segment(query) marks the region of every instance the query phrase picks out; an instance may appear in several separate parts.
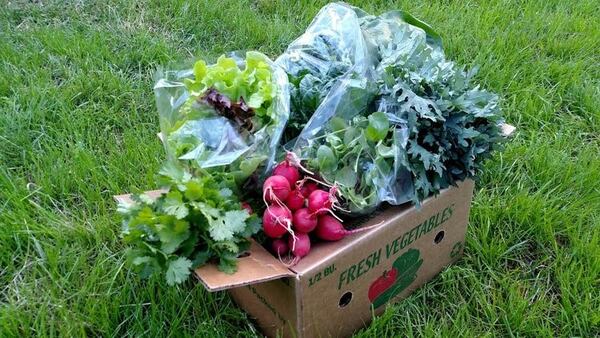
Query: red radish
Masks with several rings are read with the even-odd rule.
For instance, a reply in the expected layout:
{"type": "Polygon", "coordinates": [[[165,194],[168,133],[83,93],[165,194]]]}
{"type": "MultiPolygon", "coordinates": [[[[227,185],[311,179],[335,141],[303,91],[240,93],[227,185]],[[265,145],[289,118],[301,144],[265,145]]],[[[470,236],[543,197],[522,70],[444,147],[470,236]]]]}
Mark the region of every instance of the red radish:
{"type": "Polygon", "coordinates": [[[291,190],[290,184],[286,178],[277,174],[266,179],[263,185],[263,195],[264,199],[268,202],[280,202],[286,200],[291,190]]]}
{"type": "Polygon", "coordinates": [[[266,235],[271,238],[279,238],[283,236],[287,232],[291,225],[291,221],[292,217],[291,212],[284,206],[274,205],[270,205],[265,211],[263,215],[263,229],[266,235]]]}
{"type": "Polygon", "coordinates": [[[289,184],[293,187],[300,177],[300,174],[298,170],[295,166],[291,165],[289,161],[285,160],[276,166],[273,171],[273,175],[279,175],[284,177],[288,180],[289,184]]]}
{"type": "Polygon", "coordinates": [[[352,230],[346,230],[343,226],[341,222],[334,217],[330,215],[322,215],[318,217],[318,223],[315,229],[315,235],[320,239],[328,241],[336,241],[342,239],[346,236],[357,233],[365,231],[381,225],[377,224],[352,230]]]}
{"type": "Polygon", "coordinates": [[[281,256],[286,255],[289,251],[288,241],[283,238],[279,238],[281,239],[274,239],[271,244],[271,246],[273,253],[280,257],[281,256]]]}
{"type": "Polygon", "coordinates": [[[304,257],[309,253],[311,245],[309,236],[305,233],[297,232],[294,239],[293,235],[288,238],[288,245],[291,249],[292,254],[294,255],[294,259],[292,265],[296,264],[300,258],[304,257]]]}
{"type": "Polygon", "coordinates": [[[294,213],[293,218],[293,225],[294,229],[300,232],[308,233],[314,230],[317,225],[318,220],[316,215],[310,212],[308,208],[301,208],[294,213]]]}
{"type": "Polygon", "coordinates": [[[302,194],[305,198],[308,198],[312,192],[318,189],[318,185],[316,183],[312,182],[305,182],[307,183],[303,183],[300,189],[300,190],[302,194]]]}
{"type": "Polygon", "coordinates": [[[241,205],[242,209],[246,210],[248,213],[248,214],[252,215],[253,214],[253,210],[249,203],[245,202],[241,202],[241,205]]]}
{"type": "Polygon", "coordinates": [[[285,203],[290,210],[295,211],[299,209],[304,207],[305,201],[305,199],[303,195],[297,190],[293,190],[285,201],[285,203]]]}
{"type": "Polygon", "coordinates": [[[308,198],[308,208],[311,212],[315,213],[322,214],[332,209],[333,203],[333,199],[330,193],[320,189],[316,189],[310,194],[308,198]]]}

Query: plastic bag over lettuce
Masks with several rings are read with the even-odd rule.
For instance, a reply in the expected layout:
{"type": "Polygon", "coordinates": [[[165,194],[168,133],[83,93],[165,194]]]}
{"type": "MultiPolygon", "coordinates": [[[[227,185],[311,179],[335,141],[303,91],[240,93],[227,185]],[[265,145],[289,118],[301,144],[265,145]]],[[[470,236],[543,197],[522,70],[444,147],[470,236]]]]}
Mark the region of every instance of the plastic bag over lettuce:
{"type": "MultiPolygon", "coordinates": [[[[375,17],[346,4],[331,4],[328,11],[353,11],[355,22],[345,24],[360,28],[361,34],[353,37],[363,41],[356,43],[366,49],[359,54],[367,56],[358,64],[349,64],[345,73],[333,79],[328,92],[322,94],[322,99],[294,143],[293,150],[308,161],[309,168],[319,173],[326,182],[337,185],[349,211],[355,214],[368,213],[383,202],[398,204],[412,201],[416,203],[456,182],[475,175],[484,159],[496,148],[501,140],[500,129],[501,118],[498,106],[498,97],[470,83],[475,72],[466,72],[445,59],[439,36],[427,25],[404,12],[393,11],[375,17]]],[[[338,24],[332,21],[329,27],[320,27],[331,35],[341,34],[338,24]]],[[[293,70],[299,74],[313,72],[310,68],[293,70]]],[[[293,96],[298,93],[292,92],[292,101],[299,99],[293,96]]],[[[327,22],[317,18],[314,22],[327,22]]]]}
{"type": "Polygon", "coordinates": [[[220,56],[215,64],[208,65],[202,60],[197,61],[192,69],[181,71],[168,71],[156,84],[154,89],[160,117],[161,135],[169,159],[177,161],[193,171],[225,171],[232,174],[239,184],[255,173],[262,175],[269,171],[274,163],[276,150],[289,116],[289,91],[287,77],[284,71],[275,65],[264,55],[258,52],[247,52],[245,58],[220,56]]]}

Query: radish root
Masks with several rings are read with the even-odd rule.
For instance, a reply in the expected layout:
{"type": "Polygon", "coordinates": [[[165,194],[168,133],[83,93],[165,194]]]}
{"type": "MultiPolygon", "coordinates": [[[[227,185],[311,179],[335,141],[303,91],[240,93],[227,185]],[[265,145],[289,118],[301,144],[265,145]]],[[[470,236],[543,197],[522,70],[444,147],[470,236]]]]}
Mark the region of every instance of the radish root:
{"type": "Polygon", "coordinates": [[[312,215],[316,216],[321,212],[326,212],[330,213],[332,217],[336,218],[340,223],[343,223],[343,220],[332,211],[334,210],[327,208],[321,208],[311,214],[312,215]]]}
{"type": "Polygon", "coordinates": [[[286,161],[290,164],[302,170],[306,173],[310,175],[314,175],[314,173],[313,172],[309,170],[301,164],[301,160],[294,152],[288,151],[287,152],[286,157],[286,161]]]}

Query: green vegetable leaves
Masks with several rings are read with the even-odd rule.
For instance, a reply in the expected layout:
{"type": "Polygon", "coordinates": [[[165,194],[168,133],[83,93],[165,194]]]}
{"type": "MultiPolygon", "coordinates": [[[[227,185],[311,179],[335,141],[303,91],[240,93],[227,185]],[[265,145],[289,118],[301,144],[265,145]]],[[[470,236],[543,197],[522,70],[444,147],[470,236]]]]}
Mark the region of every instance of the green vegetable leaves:
{"type": "Polygon", "coordinates": [[[190,235],[188,222],[181,220],[176,220],[171,217],[159,217],[164,220],[162,223],[156,224],[155,229],[162,244],[160,249],[165,253],[168,254],[174,253],[178,248],[190,235]]]}
{"type": "Polygon", "coordinates": [[[255,109],[257,115],[269,119],[267,110],[276,94],[277,87],[272,78],[272,74],[268,58],[264,55],[258,52],[251,51],[246,53],[246,59],[245,66],[242,70],[233,58],[223,56],[219,57],[215,64],[207,66],[204,60],[197,61],[193,68],[194,74],[194,79],[186,79],[185,84],[193,97],[198,97],[202,95],[210,89],[212,89],[226,96],[229,100],[236,101],[241,98],[246,101],[249,108],[255,109]]]}
{"type": "Polygon", "coordinates": [[[376,142],[381,140],[385,138],[388,133],[389,125],[389,121],[385,113],[381,112],[376,112],[368,116],[369,123],[365,131],[365,135],[368,140],[372,142],[376,142]]]}
{"type": "MultiPolygon", "coordinates": [[[[277,145],[289,115],[288,92],[287,80],[283,71],[274,65],[263,53],[249,51],[245,58],[220,56],[215,64],[208,64],[203,60],[197,60],[191,72],[177,72],[177,76],[170,72],[154,86],[160,116],[161,136],[170,160],[187,169],[191,175],[196,176],[208,172],[225,171],[233,174],[237,183],[241,184],[256,172],[267,167],[266,160],[274,157],[277,145]]],[[[175,177],[179,173],[173,168],[166,168],[166,176],[175,177]]]]}
{"type": "MultiPolygon", "coordinates": [[[[310,57],[288,51],[281,58],[298,92],[292,92],[292,99],[310,103],[310,111],[315,113],[300,134],[295,150],[308,159],[308,165],[330,183],[337,182],[350,211],[363,213],[368,212],[382,201],[399,204],[412,200],[416,203],[457,182],[475,175],[492,152],[500,147],[502,139],[499,126],[503,120],[500,114],[497,95],[486,91],[471,82],[476,71],[465,71],[452,62],[446,60],[439,35],[428,25],[404,12],[394,11],[377,16],[369,15],[355,8],[347,17],[358,16],[340,28],[341,24],[323,16],[315,19],[319,26],[309,28],[303,37],[301,47],[311,51],[310,57]],[[362,38],[361,52],[371,57],[358,59],[330,57],[345,48],[353,45],[362,38]],[[335,39],[337,33],[352,29],[355,24],[359,25],[360,36],[355,36],[355,42],[346,35],[339,39],[335,39]],[[330,68],[345,70],[334,78],[321,73],[330,68]],[[337,84],[324,93],[324,83],[330,83],[334,79],[337,84]],[[331,31],[325,38],[319,34],[324,26],[331,31]],[[313,54],[318,56],[319,66],[312,64],[313,54]],[[360,73],[361,69],[372,69],[373,72],[360,73]],[[313,86],[302,86],[309,81],[313,86]],[[350,65],[340,65],[346,60],[350,65]],[[367,84],[375,84],[372,90],[367,84]]],[[[345,12],[349,9],[343,5],[331,5],[330,10],[345,12]]]]}
{"type": "Polygon", "coordinates": [[[211,238],[217,241],[223,241],[232,240],[236,234],[243,232],[246,226],[245,221],[251,216],[244,210],[233,210],[227,211],[223,214],[220,210],[215,209],[205,205],[201,208],[201,211],[207,218],[209,225],[209,231],[211,238]]]}
{"type": "Polygon", "coordinates": [[[334,171],[337,167],[337,159],[333,152],[331,148],[325,145],[321,145],[317,150],[316,155],[318,163],[319,170],[323,172],[329,172],[334,171]]]}
{"type": "Polygon", "coordinates": [[[320,138],[321,143],[313,141],[313,146],[305,150],[306,156],[317,160],[308,161],[308,166],[319,173],[325,181],[338,185],[340,194],[345,200],[350,211],[362,213],[372,210],[381,200],[378,192],[394,173],[393,173],[396,146],[392,143],[392,129],[385,113],[377,112],[366,117],[357,116],[350,121],[346,122],[337,117],[330,120],[329,124],[325,129],[325,135],[320,138]]]}
{"type": "Polygon", "coordinates": [[[459,181],[476,174],[483,162],[499,145],[502,140],[499,126],[502,121],[498,104],[498,97],[471,83],[476,71],[465,71],[450,61],[446,60],[439,37],[429,26],[402,12],[394,11],[378,16],[368,16],[360,25],[366,38],[379,48],[374,51],[377,55],[376,76],[379,80],[378,109],[384,111],[405,130],[407,142],[399,144],[399,162],[411,174],[415,203],[459,181]]]}
{"type": "Polygon", "coordinates": [[[134,204],[119,207],[124,219],[122,234],[124,241],[130,245],[129,257],[130,265],[144,277],[163,272],[169,285],[180,283],[188,277],[192,269],[212,259],[218,259],[223,271],[231,272],[235,270],[236,257],[248,244],[247,238],[260,230],[260,222],[256,215],[249,215],[247,211],[241,209],[240,203],[232,192],[231,180],[225,173],[218,176],[208,175],[192,178],[188,171],[169,162],[161,171],[161,181],[169,187],[169,191],[154,200],[145,195],[133,196],[134,204]]]}
{"type": "MultiPolygon", "coordinates": [[[[397,74],[406,74],[395,79],[395,83],[382,83],[380,89],[380,104],[395,115],[396,119],[403,121],[408,140],[403,147],[399,161],[412,175],[414,190],[414,200],[417,202],[459,181],[475,175],[492,151],[499,148],[502,140],[499,126],[502,120],[497,105],[497,96],[477,88],[469,89],[472,73],[468,73],[446,66],[437,59],[420,60],[429,64],[426,68],[431,72],[422,73],[425,68],[409,63],[389,65],[385,72],[390,76],[397,74]]],[[[424,45],[420,48],[430,48],[424,45]]]]}
{"type": "Polygon", "coordinates": [[[185,218],[188,214],[188,210],[186,206],[182,200],[182,194],[178,191],[170,191],[166,196],[163,206],[164,210],[167,214],[172,215],[179,219],[185,218]]]}
{"type": "Polygon", "coordinates": [[[180,257],[174,260],[168,262],[168,267],[166,273],[166,280],[168,285],[173,285],[181,283],[187,279],[190,273],[190,269],[192,268],[192,263],[188,258],[180,257]]]}

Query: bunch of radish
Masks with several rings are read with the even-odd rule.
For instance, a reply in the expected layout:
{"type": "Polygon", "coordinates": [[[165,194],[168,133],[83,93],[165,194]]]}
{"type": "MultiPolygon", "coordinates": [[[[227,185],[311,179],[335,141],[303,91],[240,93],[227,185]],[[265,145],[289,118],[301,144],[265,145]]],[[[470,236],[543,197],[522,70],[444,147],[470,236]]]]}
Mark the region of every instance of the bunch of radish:
{"type": "Polygon", "coordinates": [[[271,244],[272,252],[280,257],[290,253],[293,257],[291,265],[295,264],[310,252],[312,238],[308,235],[312,233],[314,238],[327,241],[336,241],[354,233],[370,229],[370,227],[353,230],[346,230],[343,226],[340,219],[335,215],[334,210],[340,209],[337,197],[337,190],[335,186],[330,187],[312,177],[308,171],[304,169],[296,156],[289,152],[285,159],[274,168],[272,175],[265,180],[263,187],[263,199],[267,207],[263,215],[263,228],[265,235],[272,239],[271,244]],[[307,173],[306,175],[301,174],[301,170],[307,173]]]}

